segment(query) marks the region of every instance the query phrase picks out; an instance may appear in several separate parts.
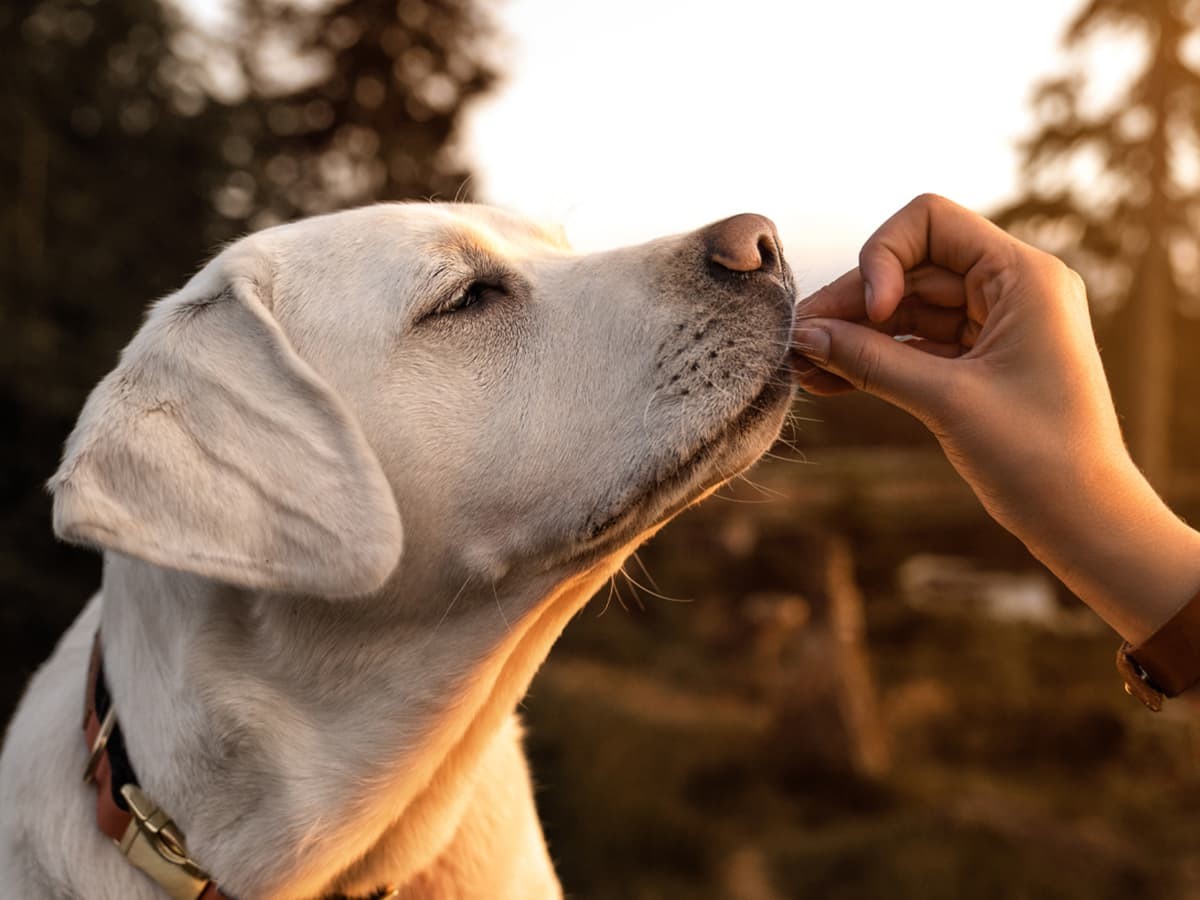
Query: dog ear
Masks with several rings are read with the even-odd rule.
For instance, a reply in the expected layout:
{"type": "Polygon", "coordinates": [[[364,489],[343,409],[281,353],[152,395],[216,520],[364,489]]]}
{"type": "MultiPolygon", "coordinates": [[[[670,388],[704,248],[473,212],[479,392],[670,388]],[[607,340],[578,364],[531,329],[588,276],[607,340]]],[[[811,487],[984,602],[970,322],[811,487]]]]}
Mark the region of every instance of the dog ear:
{"type": "Polygon", "coordinates": [[[329,596],[366,594],[380,587],[396,566],[401,548],[401,523],[391,488],[357,421],[337,394],[299,357],[270,311],[270,275],[262,259],[232,278],[228,251],[193,279],[186,288],[156,305],[114,369],[92,392],[67,443],[62,464],[48,484],[54,495],[54,528],[59,537],[246,587],[329,596]]]}

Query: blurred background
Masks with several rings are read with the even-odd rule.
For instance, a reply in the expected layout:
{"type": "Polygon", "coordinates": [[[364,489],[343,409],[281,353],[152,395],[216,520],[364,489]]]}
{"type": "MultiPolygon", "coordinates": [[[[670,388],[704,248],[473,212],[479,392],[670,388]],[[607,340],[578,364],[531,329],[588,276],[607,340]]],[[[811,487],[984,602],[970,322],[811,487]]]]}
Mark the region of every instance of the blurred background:
{"type": "MultiPolygon", "coordinates": [[[[885,217],[922,190],[951,196],[1065,258],[1087,278],[1104,357],[1133,452],[1153,482],[1186,517],[1200,509],[1200,363],[1200,3],[1183,0],[1012,0],[1004,5],[922,0],[894,3],[398,0],[23,0],[0,5],[0,585],[0,720],[6,720],[26,680],[99,582],[98,557],[53,543],[43,485],[88,390],[113,364],[149,302],[181,285],[224,241],[275,222],[350,205],[403,198],[481,199],[562,223],[581,250],[643,240],[750,209],[774,217],[806,291],[855,265],[857,247],[885,217]]],[[[572,624],[535,683],[524,709],[546,831],[568,894],[583,898],[1200,898],[1200,721],[1176,706],[1155,717],[1123,694],[1111,664],[1117,640],[985,515],[919,425],[868,397],[798,401],[783,441],[757,469],[666,529],[572,624]]]]}

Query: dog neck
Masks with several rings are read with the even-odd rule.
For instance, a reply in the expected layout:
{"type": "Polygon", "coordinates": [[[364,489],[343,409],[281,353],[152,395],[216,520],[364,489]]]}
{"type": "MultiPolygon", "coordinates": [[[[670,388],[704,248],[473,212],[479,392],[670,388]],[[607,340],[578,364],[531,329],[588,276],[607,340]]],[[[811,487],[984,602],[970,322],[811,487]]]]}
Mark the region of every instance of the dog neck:
{"type": "MultiPolygon", "coordinates": [[[[515,590],[469,587],[444,600],[441,620],[404,618],[401,596],[382,602],[328,601],[256,594],[158,568],[111,553],[106,555],[102,615],[106,667],[129,752],[144,789],[182,827],[191,853],[233,895],[289,900],[333,892],[364,893],[384,882],[406,885],[432,869],[479,806],[471,801],[483,780],[528,782],[512,712],[565,624],[617,569],[632,545],[569,577],[544,577],[515,590]]],[[[526,799],[531,826],[544,857],[531,800],[526,799]]],[[[496,854],[486,838],[473,850],[496,854]]]]}

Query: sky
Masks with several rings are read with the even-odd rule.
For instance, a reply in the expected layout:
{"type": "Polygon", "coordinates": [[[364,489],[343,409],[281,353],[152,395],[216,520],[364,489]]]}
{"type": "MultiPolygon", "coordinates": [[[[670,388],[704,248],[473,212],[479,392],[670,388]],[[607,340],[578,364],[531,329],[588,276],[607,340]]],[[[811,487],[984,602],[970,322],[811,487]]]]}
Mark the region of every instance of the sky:
{"type": "Polygon", "coordinates": [[[1032,128],[1029,100],[1035,81],[1064,68],[1061,34],[1082,0],[831,2],[764,0],[669,2],[665,0],[508,0],[496,6],[509,43],[502,58],[508,75],[495,93],[475,108],[467,125],[464,147],[478,174],[474,188],[480,198],[563,224],[575,247],[586,250],[626,244],[692,228],[743,211],[761,212],[776,220],[789,259],[805,286],[814,288],[855,264],[858,247],[885,218],[918,193],[936,191],[984,212],[1011,195],[1017,183],[1017,141],[1032,128]]]}
{"type": "MultiPolygon", "coordinates": [[[[805,288],[815,288],[855,264],[858,247],[885,218],[918,193],[935,191],[985,213],[1011,196],[1017,185],[1020,139],[1033,128],[1029,100],[1037,80],[1065,69],[1062,33],[1084,0],[1008,0],[1003,4],[956,0],[841,0],[483,0],[505,36],[497,55],[504,78],[490,96],[471,107],[459,148],[476,174],[474,196],[565,227],[573,244],[580,250],[602,249],[692,229],[742,211],[760,212],[776,220],[789,260],[805,288]]],[[[1085,63],[1101,94],[1136,62],[1136,52],[1112,42],[1085,63]]],[[[228,0],[178,0],[201,19],[219,17],[228,0]]]]}

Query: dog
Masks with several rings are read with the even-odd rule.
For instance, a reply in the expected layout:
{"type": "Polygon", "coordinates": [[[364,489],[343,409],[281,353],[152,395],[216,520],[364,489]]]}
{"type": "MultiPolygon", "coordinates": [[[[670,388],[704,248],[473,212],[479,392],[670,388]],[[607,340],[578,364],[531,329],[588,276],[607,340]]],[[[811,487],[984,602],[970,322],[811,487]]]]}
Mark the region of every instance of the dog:
{"type": "Polygon", "coordinates": [[[757,460],[777,436],[793,393],[787,348],[796,290],[774,226],[762,216],[742,214],[691,232],[605,253],[575,254],[559,233],[504,211],[472,204],[395,203],[329,214],[263,230],[228,246],[177,292],[156,304],[112,371],[88,398],[51,482],[57,536],[104,551],[102,586],[34,677],[11,723],[0,759],[0,887],[5,898],[123,900],[202,896],[265,900],[312,898],[538,898],[562,896],[535,811],[515,707],[564,626],[637,546],[672,517],[757,460]],[[103,691],[141,795],[113,797],[130,822],[116,848],[96,821],[106,790],[80,778],[86,767],[117,770],[114,748],[79,732],[85,699],[98,720],[103,691]]]}

